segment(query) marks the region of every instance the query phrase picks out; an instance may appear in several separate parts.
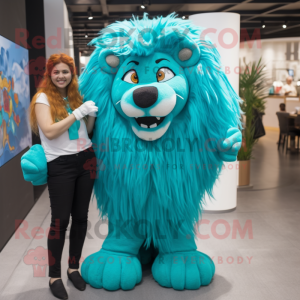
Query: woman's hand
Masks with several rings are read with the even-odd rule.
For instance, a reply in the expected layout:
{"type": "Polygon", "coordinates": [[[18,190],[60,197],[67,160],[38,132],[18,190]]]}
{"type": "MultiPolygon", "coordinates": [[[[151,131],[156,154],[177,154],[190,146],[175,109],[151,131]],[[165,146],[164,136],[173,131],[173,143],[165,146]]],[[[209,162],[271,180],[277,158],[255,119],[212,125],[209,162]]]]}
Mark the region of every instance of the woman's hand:
{"type": "Polygon", "coordinates": [[[93,101],[89,100],[84,103],[79,107],[73,111],[73,113],[76,119],[79,120],[86,116],[86,115],[95,114],[98,110],[98,108],[93,101]]]}

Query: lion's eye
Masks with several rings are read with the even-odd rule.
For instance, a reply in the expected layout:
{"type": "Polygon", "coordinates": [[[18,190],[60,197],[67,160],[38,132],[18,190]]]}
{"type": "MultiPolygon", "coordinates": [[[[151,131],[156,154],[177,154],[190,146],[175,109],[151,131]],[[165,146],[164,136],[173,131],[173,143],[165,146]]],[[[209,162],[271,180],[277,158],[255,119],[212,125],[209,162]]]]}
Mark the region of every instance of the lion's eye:
{"type": "Polygon", "coordinates": [[[123,81],[133,84],[137,84],[138,82],[138,76],[135,70],[129,70],[123,77],[123,81]]]}
{"type": "Polygon", "coordinates": [[[169,80],[175,76],[175,75],[169,68],[163,67],[158,70],[156,75],[158,83],[159,82],[164,82],[169,80]]]}

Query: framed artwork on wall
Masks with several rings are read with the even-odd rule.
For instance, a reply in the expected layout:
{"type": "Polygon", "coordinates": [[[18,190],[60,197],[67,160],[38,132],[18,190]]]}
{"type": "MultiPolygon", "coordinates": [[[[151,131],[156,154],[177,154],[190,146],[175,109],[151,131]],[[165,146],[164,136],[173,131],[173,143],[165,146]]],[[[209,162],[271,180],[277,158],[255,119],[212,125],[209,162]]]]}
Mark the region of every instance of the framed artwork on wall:
{"type": "Polygon", "coordinates": [[[28,110],[30,103],[29,71],[28,56],[28,50],[7,39],[0,35],[0,167],[10,160],[28,146],[32,146],[32,137],[28,115],[28,110]]]}

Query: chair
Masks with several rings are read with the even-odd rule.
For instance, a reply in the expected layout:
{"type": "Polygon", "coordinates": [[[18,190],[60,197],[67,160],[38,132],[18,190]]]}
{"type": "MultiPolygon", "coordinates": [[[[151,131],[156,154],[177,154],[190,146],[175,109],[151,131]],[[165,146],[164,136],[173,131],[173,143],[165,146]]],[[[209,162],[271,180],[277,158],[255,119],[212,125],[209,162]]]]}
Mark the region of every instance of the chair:
{"type": "MultiPolygon", "coordinates": [[[[286,136],[287,138],[286,148],[286,152],[287,154],[288,146],[288,137],[291,136],[295,136],[295,132],[292,131],[289,125],[289,113],[283,112],[276,112],[276,114],[278,118],[280,131],[279,136],[278,150],[280,149],[281,141],[283,136],[283,148],[284,150],[286,136]]],[[[298,138],[298,144],[299,142],[299,136],[298,138]]]]}
{"type": "Polygon", "coordinates": [[[295,120],[295,127],[298,129],[300,129],[300,115],[297,115],[296,119],[295,120]]]}
{"type": "MultiPolygon", "coordinates": [[[[300,131],[300,115],[297,115],[296,119],[295,120],[295,128],[298,130],[296,131],[300,131]]],[[[300,138],[298,134],[298,142],[297,147],[299,151],[299,138],[300,138]]]]}

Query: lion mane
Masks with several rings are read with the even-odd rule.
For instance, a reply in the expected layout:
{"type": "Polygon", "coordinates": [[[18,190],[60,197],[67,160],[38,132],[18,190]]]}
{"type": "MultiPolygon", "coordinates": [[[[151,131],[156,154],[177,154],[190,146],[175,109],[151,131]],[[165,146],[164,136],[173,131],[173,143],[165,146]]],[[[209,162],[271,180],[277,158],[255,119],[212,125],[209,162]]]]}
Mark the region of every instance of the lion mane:
{"type": "Polygon", "coordinates": [[[195,237],[195,223],[199,221],[206,192],[211,197],[213,186],[219,175],[223,163],[217,154],[218,141],[225,137],[228,127],[240,127],[240,119],[239,98],[229,83],[226,75],[222,72],[219,53],[213,48],[211,43],[200,39],[202,28],[194,25],[188,20],[179,19],[173,14],[166,17],[158,17],[150,20],[145,13],[142,19],[134,18],[112,24],[100,31],[99,36],[89,43],[96,47],[84,71],[79,80],[80,90],[85,100],[94,100],[99,109],[92,138],[97,158],[101,163],[94,187],[100,217],[106,217],[110,220],[145,220],[152,226],[146,226],[147,236],[145,244],[148,247],[152,239],[154,246],[168,247],[168,237],[172,234],[171,229],[177,227],[184,232],[193,232],[195,237]],[[189,96],[184,108],[174,119],[167,131],[161,138],[151,142],[139,139],[133,132],[129,124],[118,112],[113,105],[111,97],[112,87],[116,72],[104,72],[98,60],[100,52],[108,49],[121,59],[131,56],[148,56],[156,52],[162,52],[172,55],[177,46],[187,37],[200,48],[200,57],[193,67],[182,67],[189,84],[189,96]],[[163,244],[159,236],[166,236],[163,244]]]}

